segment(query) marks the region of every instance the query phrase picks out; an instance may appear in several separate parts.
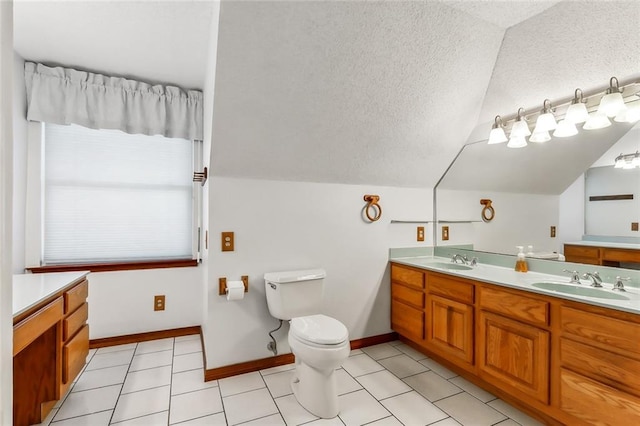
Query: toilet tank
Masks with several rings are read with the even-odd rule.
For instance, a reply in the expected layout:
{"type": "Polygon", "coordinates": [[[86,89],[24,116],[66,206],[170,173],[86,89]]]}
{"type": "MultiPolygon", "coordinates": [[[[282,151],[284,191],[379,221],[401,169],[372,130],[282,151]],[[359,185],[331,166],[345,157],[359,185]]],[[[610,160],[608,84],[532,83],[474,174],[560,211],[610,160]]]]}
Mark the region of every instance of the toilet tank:
{"type": "Polygon", "coordinates": [[[290,320],[291,318],[317,314],[321,312],[324,281],[327,273],[322,269],[313,269],[311,270],[302,270],[267,273],[264,275],[267,304],[271,315],[276,318],[284,320],[290,320]]]}

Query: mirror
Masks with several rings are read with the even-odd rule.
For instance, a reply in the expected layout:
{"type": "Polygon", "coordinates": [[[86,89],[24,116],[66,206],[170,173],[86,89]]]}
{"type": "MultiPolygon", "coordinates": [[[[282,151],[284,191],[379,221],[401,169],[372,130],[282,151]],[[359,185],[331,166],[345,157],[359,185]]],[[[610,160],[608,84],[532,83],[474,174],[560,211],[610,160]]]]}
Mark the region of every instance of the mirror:
{"type": "Polygon", "coordinates": [[[592,233],[603,241],[625,237],[627,242],[640,243],[640,232],[631,230],[631,220],[638,221],[640,214],[640,169],[628,170],[615,169],[617,182],[597,183],[608,174],[602,170],[612,170],[615,158],[620,154],[635,153],[640,147],[640,124],[614,123],[608,128],[580,132],[577,136],[566,138],[555,138],[543,144],[530,143],[523,149],[508,149],[505,144],[487,145],[486,140],[466,145],[436,187],[437,245],[473,244],[474,250],[515,255],[517,246],[524,246],[526,252],[531,250],[539,258],[558,259],[557,253],[564,253],[564,243],[582,241],[583,235],[592,233]],[[615,195],[618,189],[626,194],[634,193],[634,200],[588,201],[587,191],[605,192],[598,195],[615,195]],[[482,222],[480,200],[490,199],[495,211],[495,218],[489,222],[482,222]],[[605,226],[614,219],[629,232],[605,226]],[[449,226],[448,239],[442,240],[441,226],[449,226]]]}

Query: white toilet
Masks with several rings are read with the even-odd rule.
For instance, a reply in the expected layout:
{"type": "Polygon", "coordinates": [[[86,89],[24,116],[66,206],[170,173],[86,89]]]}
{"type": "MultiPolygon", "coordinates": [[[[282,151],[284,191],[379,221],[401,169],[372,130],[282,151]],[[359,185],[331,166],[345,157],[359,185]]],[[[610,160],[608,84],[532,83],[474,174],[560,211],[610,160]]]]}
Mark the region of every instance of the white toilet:
{"type": "Polygon", "coordinates": [[[300,404],[311,413],[322,418],[333,418],[339,414],[338,399],[335,378],[335,371],[348,358],[350,351],[350,343],[347,329],[339,320],[320,314],[325,273],[322,269],[307,270],[270,273],[264,274],[266,295],[269,311],[273,317],[283,320],[291,320],[288,341],[295,358],[296,366],[295,374],[291,384],[294,395],[300,404]]]}

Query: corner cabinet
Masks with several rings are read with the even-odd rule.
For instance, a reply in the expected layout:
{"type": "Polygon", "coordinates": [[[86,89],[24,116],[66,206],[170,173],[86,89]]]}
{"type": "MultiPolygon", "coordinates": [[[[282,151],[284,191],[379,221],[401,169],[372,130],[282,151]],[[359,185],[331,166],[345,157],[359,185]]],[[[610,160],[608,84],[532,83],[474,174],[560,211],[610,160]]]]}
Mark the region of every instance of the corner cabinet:
{"type": "Polygon", "coordinates": [[[24,426],[41,423],[58,400],[63,397],[85,364],[89,348],[88,303],[88,282],[83,274],[80,278],[48,294],[41,300],[37,300],[14,317],[13,336],[13,426],[24,426]]]}
{"type": "Polygon", "coordinates": [[[640,315],[628,313],[520,290],[392,263],[392,322],[392,328],[400,334],[402,339],[477,385],[488,390],[547,424],[584,425],[594,424],[615,426],[640,423],[640,315]]]}

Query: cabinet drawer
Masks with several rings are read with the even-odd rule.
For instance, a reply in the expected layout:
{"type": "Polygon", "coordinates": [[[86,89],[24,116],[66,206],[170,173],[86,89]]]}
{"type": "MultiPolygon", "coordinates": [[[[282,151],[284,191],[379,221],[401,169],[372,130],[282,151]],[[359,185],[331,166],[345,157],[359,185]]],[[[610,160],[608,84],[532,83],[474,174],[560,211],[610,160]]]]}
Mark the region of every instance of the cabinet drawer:
{"type": "Polygon", "coordinates": [[[600,248],[596,247],[581,246],[569,245],[564,244],[564,255],[569,256],[585,258],[599,259],[600,255],[600,248]]]}
{"type": "Polygon", "coordinates": [[[88,282],[86,279],[73,288],[64,293],[64,314],[66,315],[74,311],[81,305],[85,302],[88,296],[88,282]]]}
{"type": "Polygon", "coordinates": [[[625,425],[640,424],[640,398],[615,389],[568,370],[560,369],[560,406],[562,410],[589,424],[617,426],[625,425]]]}
{"type": "Polygon", "coordinates": [[[424,312],[420,310],[411,307],[405,304],[392,300],[391,305],[391,328],[403,336],[413,340],[421,341],[424,337],[424,312]]]}
{"type": "Polygon", "coordinates": [[[88,303],[85,302],[74,312],[66,318],[63,322],[63,340],[66,341],[76,333],[86,322],[88,318],[88,303]]]}
{"type": "Polygon", "coordinates": [[[510,318],[519,320],[536,325],[545,326],[549,325],[549,303],[545,301],[514,293],[483,286],[479,290],[479,299],[480,307],[484,309],[503,314],[510,318]]]}
{"type": "Polygon", "coordinates": [[[640,397],[640,361],[619,355],[600,349],[564,338],[562,337],[560,347],[560,357],[562,366],[570,368],[571,370],[578,371],[587,376],[614,387],[628,390],[640,397]]]}
{"type": "Polygon", "coordinates": [[[618,262],[629,262],[640,263],[640,250],[628,250],[620,249],[602,248],[602,259],[604,260],[618,262]]]}
{"type": "Polygon", "coordinates": [[[474,304],[474,284],[460,280],[455,279],[448,276],[435,273],[427,274],[428,293],[437,294],[463,303],[470,304],[474,304]]]}
{"type": "Polygon", "coordinates": [[[391,267],[391,280],[401,282],[409,286],[419,289],[424,289],[424,273],[420,271],[392,264],[391,267]]]}
{"type": "Polygon", "coordinates": [[[59,297],[39,310],[17,324],[13,328],[13,357],[55,324],[62,318],[63,312],[63,299],[59,297]]]}
{"type": "Polygon", "coordinates": [[[604,349],[614,352],[624,352],[629,353],[634,357],[640,356],[640,324],[630,322],[608,317],[594,313],[586,312],[562,306],[560,311],[561,313],[561,325],[563,334],[570,334],[578,337],[604,349]]]}
{"type": "Polygon", "coordinates": [[[89,325],[84,325],[80,331],[66,344],[63,347],[62,383],[66,384],[74,380],[85,364],[89,349],[89,325]]]}
{"type": "Polygon", "coordinates": [[[393,299],[404,302],[413,306],[417,308],[424,308],[424,292],[415,290],[403,285],[395,283],[392,283],[391,294],[393,299]]]}

